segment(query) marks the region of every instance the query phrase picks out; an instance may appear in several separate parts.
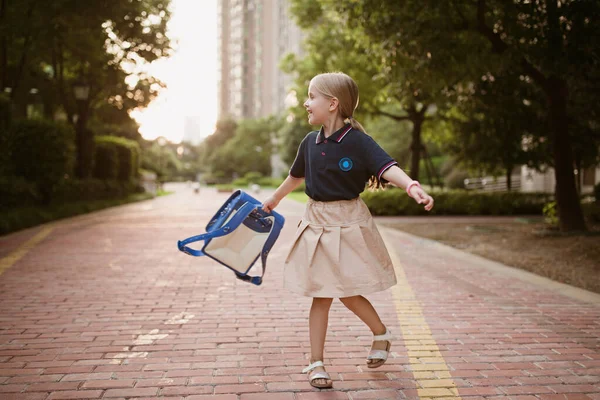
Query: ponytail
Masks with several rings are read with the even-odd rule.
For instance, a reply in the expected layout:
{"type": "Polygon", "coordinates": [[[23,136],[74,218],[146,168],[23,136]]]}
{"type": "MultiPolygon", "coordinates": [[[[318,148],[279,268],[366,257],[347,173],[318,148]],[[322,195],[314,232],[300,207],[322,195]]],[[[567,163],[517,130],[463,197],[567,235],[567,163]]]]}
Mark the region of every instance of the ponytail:
{"type": "MultiPolygon", "coordinates": [[[[385,186],[378,178],[374,175],[369,178],[368,185],[368,190],[374,191],[385,188],[385,186]]],[[[351,124],[352,128],[357,129],[367,135],[365,128],[356,120],[351,116],[344,120],[351,124]]]]}
{"type": "Polygon", "coordinates": [[[366,133],[366,131],[362,125],[355,119],[351,116],[347,118],[346,117],[346,121],[350,123],[353,128],[359,130],[364,133],[366,133]]]}

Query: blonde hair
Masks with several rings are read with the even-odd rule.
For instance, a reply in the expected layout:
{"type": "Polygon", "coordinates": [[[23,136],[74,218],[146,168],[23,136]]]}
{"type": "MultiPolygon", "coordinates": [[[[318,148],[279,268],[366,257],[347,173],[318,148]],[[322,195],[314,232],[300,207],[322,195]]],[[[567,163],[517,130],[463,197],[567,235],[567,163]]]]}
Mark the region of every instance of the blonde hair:
{"type": "MultiPolygon", "coordinates": [[[[352,116],[359,103],[359,93],[358,86],[354,80],[346,74],[341,72],[331,72],[317,75],[311,79],[310,86],[324,96],[330,98],[337,98],[339,103],[338,107],[338,111],[345,122],[350,123],[352,127],[366,134],[364,127],[352,116]]],[[[372,176],[369,180],[369,189],[377,189],[384,186],[376,176],[372,176]]]]}

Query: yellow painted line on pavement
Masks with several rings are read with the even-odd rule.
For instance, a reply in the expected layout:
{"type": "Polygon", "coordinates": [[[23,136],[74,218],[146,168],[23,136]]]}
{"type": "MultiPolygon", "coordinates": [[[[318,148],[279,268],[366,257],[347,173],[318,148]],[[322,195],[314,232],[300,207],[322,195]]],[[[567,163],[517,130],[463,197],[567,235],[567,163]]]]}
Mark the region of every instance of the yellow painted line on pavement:
{"type": "Polygon", "coordinates": [[[0,260],[0,276],[6,270],[12,266],[30,251],[34,247],[41,241],[48,236],[53,229],[51,226],[44,228],[34,236],[11,253],[0,260]]]}
{"type": "Polygon", "coordinates": [[[387,228],[380,228],[386,246],[390,254],[395,270],[398,284],[392,287],[392,293],[401,331],[408,354],[410,366],[417,383],[417,391],[420,399],[437,398],[441,397],[446,398],[460,399],[457,387],[451,376],[449,369],[432,334],[429,326],[424,317],[422,309],[412,289],[407,280],[406,275],[395,249],[385,231],[387,228]]]}

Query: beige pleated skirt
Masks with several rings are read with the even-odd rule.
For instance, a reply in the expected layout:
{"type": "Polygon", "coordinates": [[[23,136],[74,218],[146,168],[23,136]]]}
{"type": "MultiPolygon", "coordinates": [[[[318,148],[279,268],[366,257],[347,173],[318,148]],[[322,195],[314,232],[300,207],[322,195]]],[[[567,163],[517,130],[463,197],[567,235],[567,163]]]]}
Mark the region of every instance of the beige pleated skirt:
{"type": "Polygon", "coordinates": [[[364,295],[388,289],[397,283],[395,272],[389,255],[382,238],[365,203],[360,197],[352,200],[344,200],[329,202],[322,202],[309,199],[284,265],[284,286],[291,291],[309,297],[323,297],[334,298],[364,295]]]}

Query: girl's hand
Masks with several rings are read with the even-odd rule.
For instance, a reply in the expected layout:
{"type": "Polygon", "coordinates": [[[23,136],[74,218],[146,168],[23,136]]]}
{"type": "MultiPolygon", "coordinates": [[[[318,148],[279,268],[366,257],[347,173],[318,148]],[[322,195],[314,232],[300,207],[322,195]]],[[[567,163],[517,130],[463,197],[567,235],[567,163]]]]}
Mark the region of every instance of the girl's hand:
{"type": "Polygon", "coordinates": [[[410,196],[413,197],[418,204],[425,204],[425,210],[429,211],[433,208],[434,202],[433,198],[429,195],[422,189],[415,185],[410,188],[410,196]]]}
{"type": "Polygon", "coordinates": [[[263,211],[270,212],[279,204],[280,200],[273,196],[271,196],[265,200],[262,205],[262,209],[263,211]]]}

